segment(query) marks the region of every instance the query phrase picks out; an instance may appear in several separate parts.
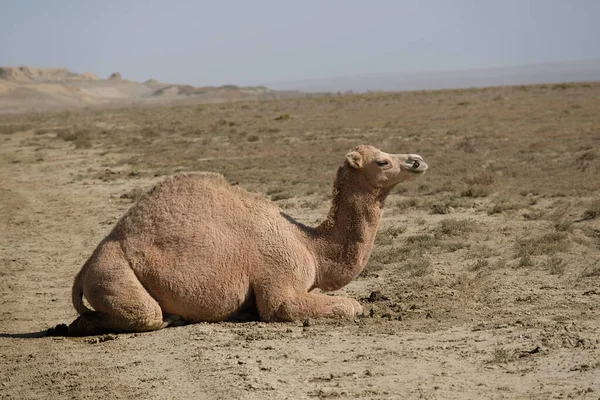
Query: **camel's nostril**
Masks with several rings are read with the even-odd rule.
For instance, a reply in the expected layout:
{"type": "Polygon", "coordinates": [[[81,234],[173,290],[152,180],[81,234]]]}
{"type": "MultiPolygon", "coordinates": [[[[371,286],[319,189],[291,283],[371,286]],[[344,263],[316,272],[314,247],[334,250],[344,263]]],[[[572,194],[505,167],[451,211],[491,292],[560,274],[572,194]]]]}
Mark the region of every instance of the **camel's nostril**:
{"type": "Polygon", "coordinates": [[[420,165],[419,161],[415,160],[413,163],[412,167],[413,169],[417,169],[420,165]]]}

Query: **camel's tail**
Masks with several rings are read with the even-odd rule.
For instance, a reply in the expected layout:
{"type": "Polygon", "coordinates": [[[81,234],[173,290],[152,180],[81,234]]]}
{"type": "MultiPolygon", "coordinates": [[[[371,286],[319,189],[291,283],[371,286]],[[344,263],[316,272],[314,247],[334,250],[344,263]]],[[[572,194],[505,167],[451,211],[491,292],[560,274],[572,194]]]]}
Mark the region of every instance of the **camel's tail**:
{"type": "Polygon", "coordinates": [[[82,268],[80,272],[76,275],[74,283],[72,289],[72,302],[74,307],[80,315],[81,314],[92,312],[89,308],[84,305],[83,300],[83,283],[84,275],[85,268],[82,268]]]}

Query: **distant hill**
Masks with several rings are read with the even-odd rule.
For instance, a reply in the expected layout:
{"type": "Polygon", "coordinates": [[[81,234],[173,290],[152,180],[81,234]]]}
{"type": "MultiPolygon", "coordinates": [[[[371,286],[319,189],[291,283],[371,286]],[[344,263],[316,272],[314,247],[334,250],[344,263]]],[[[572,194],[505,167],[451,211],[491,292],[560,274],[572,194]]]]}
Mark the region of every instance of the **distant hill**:
{"type": "Polygon", "coordinates": [[[410,72],[396,73],[362,74],[362,75],[270,83],[269,87],[278,90],[296,90],[304,92],[339,92],[352,91],[356,92],[377,91],[396,91],[429,90],[529,84],[593,81],[600,81],[600,60],[593,61],[563,62],[525,65],[512,67],[476,69],[453,71],[410,72]]]}
{"type": "Polygon", "coordinates": [[[189,104],[227,101],[276,98],[285,95],[264,87],[239,87],[232,84],[218,87],[196,87],[189,85],[174,85],[150,79],[142,83],[126,79],[118,72],[113,73],[106,79],[101,79],[92,73],[74,73],[65,68],[35,68],[27,66],[18,67],[0,67],[0,113],[40,110],[76,108],[86,106],[107,106],[138,104],[158,104],[162,103],[173,104],[182,103],[189,104]]]}
{"type": "Polygon", "coordinates": [[[24,83],[45,82],[63,82],[71,80],[97,80],[98,78],[95,74],[91,73],[78,74],[70,72],[67,68],[34,68],[26,66],[22,66],[20,67],[0,67],[0,78],[8,81],[24,83]]]}

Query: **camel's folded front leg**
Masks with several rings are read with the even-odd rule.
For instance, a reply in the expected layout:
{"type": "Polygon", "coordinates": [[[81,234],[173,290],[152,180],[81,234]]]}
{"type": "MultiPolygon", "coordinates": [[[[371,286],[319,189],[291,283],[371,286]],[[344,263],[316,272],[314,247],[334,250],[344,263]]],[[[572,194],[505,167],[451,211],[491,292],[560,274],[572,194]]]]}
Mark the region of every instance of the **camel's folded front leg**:
{"type": "Polygon", "coordinates": [[[292,321],[306,318],[333,317],[351,317],[362,314],[362,308],[358,301],[350,298],[340,297],[336,297],[318,293],[294,293],[294,295],[280,296],[271,294],[270,298],[257,299],[258,310],[262,319],[266,321],[292,321]]]}

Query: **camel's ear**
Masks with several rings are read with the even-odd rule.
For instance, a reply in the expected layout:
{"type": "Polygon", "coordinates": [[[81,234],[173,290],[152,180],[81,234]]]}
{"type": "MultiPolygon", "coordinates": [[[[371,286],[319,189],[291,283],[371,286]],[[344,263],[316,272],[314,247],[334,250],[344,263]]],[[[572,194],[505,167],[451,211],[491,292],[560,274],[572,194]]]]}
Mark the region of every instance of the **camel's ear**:
{"type": "Polygon", "coordinates": [[[363,159],[361,154],[355,151],[351,151],[346,154],[346,160],[348,164],[352,167],[357,169],[362,168],[363,164],[363,159]]]}

